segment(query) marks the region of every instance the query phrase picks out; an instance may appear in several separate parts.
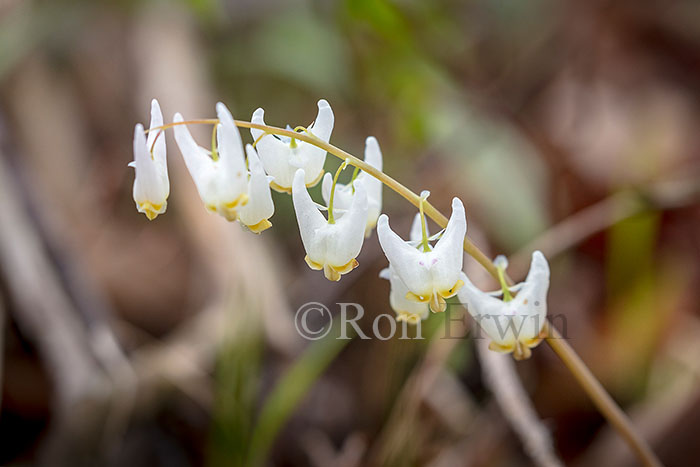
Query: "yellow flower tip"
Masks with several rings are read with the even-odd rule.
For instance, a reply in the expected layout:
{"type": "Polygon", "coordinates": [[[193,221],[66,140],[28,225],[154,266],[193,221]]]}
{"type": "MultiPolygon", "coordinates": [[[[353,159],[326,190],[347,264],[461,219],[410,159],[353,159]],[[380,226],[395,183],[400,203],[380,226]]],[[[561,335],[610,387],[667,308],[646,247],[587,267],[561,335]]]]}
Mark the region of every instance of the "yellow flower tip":
{"type": "Polygon", "coordinates": [[[457,294],[458,290],[462,287],[464,286],[464,281],[460,280],[458,280],[453,287],[445,291],[442,291],[438,294],[444,298],[448,298],[452,297],[457,294]]]}
{"type": "Polygon", "coordinates": [[[354,269],[359,266],[359,262],[355,259],[353,257],[353,259],[344,265],[337,267],[333,266],[333,268],[341,274],[346,274],[350,272],[354,269]]]}
{"type": "Polygon", "coordinates": [[[236,210],[235,209],[222,207],[222,208],[219,212],[227,221],[232,222],[236,220],[238,216],[238,214],[236,210]]]}
{"type": "Polygon", "coordinates": [[[137,206],[138,211],[145,214],[147,218],[151,221],[155,219],[158,215],[164,213],[166,208],[167,203],[160,204],[156,204],[146,201],[147,202],[138,203],[137,206]]]}
{"type": "Polygon", "coordinates": [[[219,205],[207,204],[206,207],[208,211],[218,213],[228,221],[232,222],[238,219],[238,209],[247,204],[249,198],[247,194],[241,194],[233,200],[219,205]]]}
{"type": "Polygon", "coordinates": [[[271,188],[276,191],[282,193],[290,194],[291,196],[292,190],[291,186],[288,187],[282,186],[278,184],[273,180],[274,181],[270,181],[270,188],[271,188]]]}
{"type": "Polygon", "coordinates": [[[314,261],[310,259],[308,255],[306,255],[304,259],[308,265],[312,270],[323,270],[325,266],[321,264],[314,261]]]}
{"type": "Polygon", "coordinates": [[[499,344],[493,341],[489,343],[489,350],[496,352],[505,354],[513,352],[515,350],[515,346],[514,344],[506,345],[499,344]]]}
{"type": "Polygon", "coordinates": [[[445,300],[441,295],[437,294],[433,294],[430,299],[429,304],[430,308],[433,313],[445,312],[447,308],[447,304],[445,300]]]}
{"type": "Polygon", "coordinates": [[[272,223],[267,219],[263,219],[263,220],[253,225],[246,225],[245,227],[252,232],[256,234],[259,234],[272,226],[272,223]]]}
{"type": "Polygon", "coordinates": [[[310,259],[308,255],[304,259],[311,269],[316,270],[323,270],[326,278],[332,281],[339,281],[343,275],[348,273],[360,265],[356,259],[353,259],[347,263],[341,266],[334,266],[327,264],[320,264],[310,259]]]}
{"type": "Polygon", "coordinates": [[[246,205],[249,199],[249,198],[248,194],[244,193],[242,194],[241,194],[236,198],[234,200],[224,204],[224,208],[227,209],[235,209],[246,205]]]}
{"type": "Polygon", "coordinates": [[[517,342],[516,346],[513,352],[513,357],[517,360],[524,360],[530,358],[532,354],[531,349],[526,345],[521,342],[517,342]]]}
{"type": "Polygon", "coordinates": [[[406,293],[405,298],[411,301],[417,302],[420,303],[426,303],[430,301],[430,297],[429,296],[425,296],[414,294],[414,293],[410,291],[406,293]]]}
{"type": "Polygon", "coordinates": [[[329,265],[324,265],[323,269],[325,277],[329,280],[332,281],[338,281],[341,279],[342,275],[332,267],[329,265]]]}

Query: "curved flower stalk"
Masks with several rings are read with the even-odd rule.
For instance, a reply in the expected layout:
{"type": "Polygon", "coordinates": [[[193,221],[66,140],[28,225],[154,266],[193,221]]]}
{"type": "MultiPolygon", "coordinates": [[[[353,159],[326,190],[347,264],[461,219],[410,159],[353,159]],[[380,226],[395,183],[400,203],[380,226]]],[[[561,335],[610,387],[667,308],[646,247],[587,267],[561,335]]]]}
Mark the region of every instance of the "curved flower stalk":
{"type": "MultiPolygon", "coordinates": [[[[310,187],[316,185],[321,179],[326,158],[327,152],[315,145],[292,138],[284,137],[266,133],[262,130],[251,128],[251,133],[264,168],[266,172],[274,178],[270,186],[277,191],[291,193],[293,180],[297,169],[303,169],[305,173],[305,186],[310,187]]],[[[318,113],[314,122],[305,130],[320,140],[327,143],[330,138],[334,124],[334,114],[329,104],[324,98],[317,102],[318,113]]],[[[252,115],[251,123],[265,125],[263,108],[258,108],[252,115]]]]}
{"type": "MultiPolygon", "coordinates": [[[[135,178],[133,188],[133,197],[138,211],[144,213],[151,221],[166,211],[169,192],[169,180],[167,168],[165,136],[161,134],[162,130],[149,132],[147,138],[143,127],[140,123],[135,126],[133,144],[134,160],[127,165],[135,168],[135,178]]],[[[151,103],[151,115],[150,128],[154,129],[163,125],[163,117],[158,101],[154,98],[151,103]]]]}
{"type": "MultiPolygon", "coordinates": [[[[549,286],[550,272],[547,260],[539,250],[532,253],[530,270],[524,282],[508,287],[503,280],[502,291],[488,293],[480,290],[471,283],[466,275],[462,274],[461,278],[465,285],[458,293],[459,298],[466,306],[469,312],[491,339],[489,349],[502,353],[512,353],[517,360],[529,358],[531,354],[531,349],[539,344],[545,336],[541,334],[546,321],[547,309],[547,294],[549,286]],[[518,292],[514,299],[510,292],[518,292]],[[496,298],[503,294],[503,299],[496,298]]],[[[504,257],[502,261],[495,261],[500,270],[504,271],[507,265],[504,257]]]]}
{"type": "Polygon", "coordinates": [[[455,295],[464,282],[460,278],[463,262],[463,254],[462,247],[467,229],[465,212],[463,204],[457,197],[452,200],[452,213],[443,235],[432,249],[428,243],[427,230],[422,233],[423,239],[420,250],[401,239],[389,226],[388,217],[384,214],[379,217],[377,231],[381,246],[393,269],[409,290],[405,298],[421,303],[428,303],[432,312],[442,312],[446,310],[446,299],[455,295]]]}
{"type": "Polygon", "coordinates": [[[252,232],[257,234],[271,227],[272,225],[269,219],[274,213],[274,205],[270,188],[271,177],[266,174],[259,159],[258,155],[252,145],[248,144],[246,148],[248,167],[250,173],[247,187],[248,202],[238,210],[238,219],[240,223],[252,232]]]}
{"type": "Polygon", "coordinates": [[[356,259],[360,252],[364,239],[364,233],[368,210],[366,191],[361,181],[356,186],[356,194],[348,211],[341,219],[333,222],[331,212],[327,221],[310,196],[305,185],[305,173],[303,169],[298,169],[293,179],[292,192],[292,197],[302,241],[307,254],[305,259],[310,268],[316,270],[323,270],[326,278],[332,281],[339,281],[342,275],[347,274],[359,265],[356,259]]]}
{"type": "MultiPolygon", "coordinates": [[[[174,126],[175,138],[201,198],[208,210],[218,213],[228,220],[233,221],[237,219],[237,210],[248,202],[247,185],[248,178],[243,153],[243,147],[239,132],[229,111],[223,103],[217,103],[216,108],[219,121],[215,128],[215,136],[216,148],[212,148],[211,156],[207,150],[197,144],[185,125],[174,126]]],[[[174,117],[174,123],[183,122],[181,114],[177,113],[174,117]]]]}
{"type": "MultiPolygon", "coordinates": [[[[379,277],[390,281],[390,294],[389,296],[390,304],[397,316],[397,321],[404,321],[410,324],[416,324],[420,321],[426,319],[429,315],[430,308],[428,304],[409,299],[405,296],[411,292],[395,271],[390,264],[389,266],[381,271],[379,277]]],[[[422,232],[422,220],[420,214],[416,214],[414,218],[410,233],[410,243],[415,243],[417,246],[421,240],[422,232]]],[[[428,233],[426,226],[426,235],[428,233]]]]}
{"type": "MultiPolygon", "coordinates": [[[[463,207],[457,198],[453,202],[453,213],[448,225],[448,219],[421,196],[413,192],[390,176],[350,154],[313,135],[298,133],[290,129],[285,129],[263,125],[261,117],[258,122],[234,121],[235,126],[258,130],[260,135],[276,135],[288,138],[290,146],[298,140],[319,148],[325,156],[326,151],[332,154],[348,164],[365,171],[376,178],[417,207],[440,226],[448,228],[434,249],[430,249],[423,215],[421,219],[423,231],[421,244],[423,248],[420,259],[412,254],[419,250],[407,252],[405,247],[412,249],[410,243],[406,244],[389,229],[387,217],[381,215],[378,224],[378,232],[381,243],[383,235],[387,244],[392,243],[388,248],[382,245],[393,269],[402,282],[409,289],[408,298],[419,298],[423,304],[424,296],[416,296],[416,283],[406,279],[424,277],[432,280],[433,290],[429,291],[434,294],[427,300],[440,309],[444,303],[444,297],[440,298],[441,287],[451,279],[455,266],[437,265],[443,256],[437,254],[441,243],[445,242],[445,249],[452,251],[455,240],[446,241],[446,237],[455,236],[455,228],[450,229],[450,224],[455,224],[455,202],[459,202],[462,220],[457,224],[463,224],[460,237],[461,247],[487,270],[493,276],[501,280],[503,289],[504,303],[518,289],[517,296],[523,300],[522,305],[527,306],[524,299],[529,293],[536,297],[537,292],[526,292],[525,284],[512,288],[507,288],[506,281],[511,282],[504,270],[506,265],[499,267],[465,236],[466,226],[463,207]],[[430,252],[437,257],[437,261],[424,262],[430,252]],[[417,260],[416,271],[408,271],[413,260],[417,260]],[[435,270],[441,270],[438,275],[435,270]]],[[[634,428],[630,421],[576,353],[548,321],[544,320],[541,331],[549,345],[561,359],[600,411],[619,432],[645,465],[661,465],[649,446],[634,428]]],[[[307,223],[313,227],[307,226],[301,229],[302,239],[308,254],[306,258],[311,259],[308,246],[318,239],[317,230],[323,227],[323,222],[335,226],[332,220],[327,221],[318,210],[313,215],[308,205],[315,207],[304,187],[306,180],[303,173],[295,191],[299,193],[306,192],[305,208],[297,210],[297,216],[305,209],[311,220],[299,221],[301,225],[307,223]],[[317,222],[320,215],[321,222],[317,222]]],[[[220,119],[203,119],[185,122],[179,121],[171,124],[151,127],[151,130],[161,130],[188,124],[208,124],[219,125],[220,119]]],[[[456,291],[465,281],[461,272],[462,258],[460,249],[459,254],[444,255],[459,265],[455,284],[452,291],[456,291]]],[[[478,294],[471,288],[470,293],[464,295],[463,302],[471,300],[473,310],[478,294]]],[[[324,265],[309,260],[311,267],[327,269],[324,265]]],[[[341,274],[331,268],[327,274],[332,276],[341,274]]],[[[532,267],[530,271],[533,275],[538,268],[532,267]]],[[[518,351],[524,354],[530,350],[522,349],[518,351]]],[[[359,235],[360,248],[362,243],[363,236],[359,235]]],[[[329,215],[333,214],[333,209],[329,207],[329,215]]],[[[361,227],[365,226],[366,218],[364,218],[361,227]]],[[[355,222],[348,225],[359,225],[355,222]]],[[[354,202],[360,198],[355,196],[354,202]]],[[[435,306],[430,307],[435,311],[435,306]]]]}
{"type": "MultiPolygon", "coordinates": [[[[349,208],[355,193],[355,183],[362,180],[366,189],[368,200],[368,218],[364,236],[368,237],[376,225],[378,218],[381,213],[382,203],[382,191],[383,185],[381,181],[363,171],[359,171],[352,181],[346,185],[341,184],[337,184],[335,188],[335,204],[339,211],[336,216],[340,217],[349,208]]],[[[380,171],[382,170],[383,160],[381,151],[378,142],[375,137],[368,137],[365,144],[364,161],[371,166],[380,171]]],[[[322,196],[327,205],[331,197],[331,193],[333,185],[333,176],[329,173],[325,173],[322,183],[322,196]]]]}

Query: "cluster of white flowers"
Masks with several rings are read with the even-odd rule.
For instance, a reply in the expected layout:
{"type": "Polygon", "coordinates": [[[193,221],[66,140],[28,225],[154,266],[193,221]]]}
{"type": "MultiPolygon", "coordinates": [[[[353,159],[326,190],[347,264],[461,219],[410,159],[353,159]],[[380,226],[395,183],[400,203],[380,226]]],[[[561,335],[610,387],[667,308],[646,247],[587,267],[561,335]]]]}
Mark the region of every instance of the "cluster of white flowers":
{"type": "MultiPolygon", "coordinates": [[[[492,340],[490,349],[504,353],[513,352],[516,358],[528,358],[531,348],[539,343],[546,316],[546,297],[549,285],[549,269],[547,261],[539,251],[534,252],[530,271],[524,283],[508,286],[503,278],[507,263],[504,258],[495,261],[501,276],[501,291],[487,293],[477,289],[463,272],[463,248],[467,227],[464,205],[458,197],[453,199],[451,216],[444,230],[430,237],[422,207],[429,193],[421,193],[421,209],[414,219],[409,241],[404,241],[390,228],[387,214],[381,214],[383,183],[367,172],[356,170],[351,181],[345,185],[337,183],[338,175],[348,163],[343,163],[334,178],[330,173],[323,174],[327,152],[316,145],[293,138],[279,136],[258,128],[250,129],[253,142],[244,148],[236,123],[224,104],[218,102],[216,109],[218,119],[214,129],[211,151],[199,146],[192,137],[181,114],[175,114],[173,124],[165,126],[158,102],[153,99],[151,109],[151,125],[148,133],[137,123],[134,135],[134,160],[131,164],[136,170],[133,194],[138,210],[151,220],[165,212],[169,190],[164,129],[173,126],[177,144],[206,208],[230,221],[237,221],[248,230],[258,234],[271,226],[270,218],[275,211],[270,189],[291,194],[307,262],[311,269],[322,270],[327,279],[336,282],[359,265],[357,259],[365,239],[376,226],[380,244],[390,264],[379,276],[390,281],[389,301],[399,320],[415,324],[426,318],[431,312],[444,312],[447,307],[446,299],[456,295],[492,340]],[[307,189],[322,180],[323,206],[313,201],[307,189]]],[[[334,115],[327,101],[319,100],[317,117],[312,125],[301,130],[325,143],[329,142],[334,123],[334,115]]],[[[368,137],[365,148],[365,162],[378,171],[382,171],[382,154],[376,138],[368,137]]],[[[265,126],[262,108],[253,113],[251,123],[265,126]]]]}

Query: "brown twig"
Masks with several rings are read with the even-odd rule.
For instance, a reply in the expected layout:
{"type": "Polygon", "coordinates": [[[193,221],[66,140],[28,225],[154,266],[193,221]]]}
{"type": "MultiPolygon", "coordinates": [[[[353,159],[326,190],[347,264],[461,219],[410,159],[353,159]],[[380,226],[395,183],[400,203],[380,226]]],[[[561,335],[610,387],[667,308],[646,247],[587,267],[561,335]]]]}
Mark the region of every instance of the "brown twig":
{"type": "Polygon", "coordinates": [[[540,250],[548,257],[553,257],[580,243],[589,237],[610,227],[618,222],[636,215],[648,209],[673,209],[696,203],[700,198],[700,179],[697,174],[691,175],[698,170],[690,170],[691,174],[679,179],[672,179],[647,185],[617,193],[568,217],[522,248],[510,258],[510,268],[517,277],[525,274],[531,251],[540,250]]]}

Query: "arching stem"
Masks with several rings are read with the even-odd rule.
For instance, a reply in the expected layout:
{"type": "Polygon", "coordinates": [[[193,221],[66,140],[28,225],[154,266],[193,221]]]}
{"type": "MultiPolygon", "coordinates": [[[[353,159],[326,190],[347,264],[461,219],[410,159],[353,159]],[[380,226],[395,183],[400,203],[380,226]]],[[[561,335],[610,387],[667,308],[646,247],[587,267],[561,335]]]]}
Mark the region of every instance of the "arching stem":
{"type": "MultiPolygon", "coordinates": [[[[644,439],[637,432],[629,419],[603,387],[576,353],[550,323],[546,321],[542,331],[546,341],[567,367],[580,385],[592,400],[600,412],[620,434],[644,466],[662,466],[660,462],[644,439]]],[[[383,172],[345,151],[321,140],[312,135],[299,134],[290,130],[243,121],[236,120],[235,124],[242,128],[254,128],[273,134],[295,138],[318,147],[376,178],[418,208],[423,208],[425,214],[444,229],[447,225],[448,219],[427,201],[422,201],[420,196],[383,172]]],[[[495,278],[499,281],[499,272],[495,264],[466,236],[463,249],[478,262],[495,278]]],[[[170,128],[179,124],[218,124],[218,119],[209,119],[174,123],[153,128],[149,131],[170,128]]],[[[503,279],[509,286],[515,282],[503,271],[503,279]]]]}

